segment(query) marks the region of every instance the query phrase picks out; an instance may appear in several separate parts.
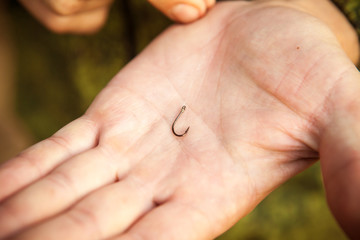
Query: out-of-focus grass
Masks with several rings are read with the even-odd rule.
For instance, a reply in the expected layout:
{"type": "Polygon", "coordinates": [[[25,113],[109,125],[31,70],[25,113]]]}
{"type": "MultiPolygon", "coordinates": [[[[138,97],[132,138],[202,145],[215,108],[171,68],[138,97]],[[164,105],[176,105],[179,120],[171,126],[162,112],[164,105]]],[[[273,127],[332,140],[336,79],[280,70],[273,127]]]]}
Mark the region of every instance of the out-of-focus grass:
{"type": "Polygon", "coordinates": [[[23,118],[38,140],[44,139],[64,125],[82,114],[97,94],[130,59],[129,48],[133,48],[135,52],[139,52],[158,34],[170,23],[162,14],[151,8],[141,0],[133,0],[130,5],[137,10],[133,12],[132,22],[135,42],[130,42],[129,35],[122,12],[121,4],[117,2],[113,8],[108,23],[99,33],[90,36],[58,35],[51,33],[30,16],[23,8],[13,2],[11,13],[14,24],[13,33],[16,43],[18,59],[17,73],[18,83],[18,98],[17,105],[19,114],[23,118]]]}
{"type": "MultiPolygon", "coordinates": [[[[129,42],[129,36],[123,19],[119,13],[121,9],[118,2],[113,8],[109,22],[101,32],[93,36],[80,36],[58,35],[50,33],[40,25],[20,7],[16,5],[11,8],[14,24],[14,37],[17,43],[18,55],[18,111],[38,140],[45,138],[64,125],[82,114],[96,95],[106,84],[126,63],[129,59],[129,53],[126,46],[133,43],[135,51],[140,51],[154,37],[170,23],[142,0],[133,0],[131,3],[134,16],[133,21],[135,42],[129,42]]],[[[250,214],[218,239],[225,240],[245,239],[252,240],[313,239],[340,240],[345,238],[327,208],[321,182],[319,166],[315,165],[307,171],[286,183],[267,198],[250,214]]]]}

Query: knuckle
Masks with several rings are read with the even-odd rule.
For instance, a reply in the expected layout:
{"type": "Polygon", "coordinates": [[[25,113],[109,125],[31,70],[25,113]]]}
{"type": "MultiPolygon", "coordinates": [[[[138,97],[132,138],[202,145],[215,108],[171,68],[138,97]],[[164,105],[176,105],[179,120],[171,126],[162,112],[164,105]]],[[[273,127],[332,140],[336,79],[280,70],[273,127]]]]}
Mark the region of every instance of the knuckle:
{"type": "Polygon", "coordinates": [[[48,181],[52,184],[56,186],[56,189],[60,188],[61,189],[67,189],[71,188],[74,192],[75,191],[74,186],[74,182],[71,178],[70,176],[69,176],[65,173],[61,171],[55,171],[49,175],[46,179],[48,181]]]}
{"type": "Polygon", "coordinates": [[[68,140],[64,137],[60,135],[56,135],[56,134],[52,136],[48,139],[48,140],[55,145],[59,146],[64,149],[68,149],[70,144],[69,144],[68,140]]]}
{"type": "Polygon", "coordinates": [[[86,115],[83,116],[79,118],[72,122],[75,123],[76,121],[77,125],[76,124],[77,128],[79,128],[84,131],[88,131],[92,133],[96,133],[98,130],[98,124],[95,120],[90,117],[86,115]]]}

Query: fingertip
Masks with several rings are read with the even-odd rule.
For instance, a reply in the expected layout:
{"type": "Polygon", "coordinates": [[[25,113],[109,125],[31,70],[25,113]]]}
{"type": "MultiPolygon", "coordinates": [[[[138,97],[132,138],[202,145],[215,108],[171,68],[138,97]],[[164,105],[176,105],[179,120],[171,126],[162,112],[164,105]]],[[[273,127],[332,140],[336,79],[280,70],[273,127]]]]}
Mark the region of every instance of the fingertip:
{"type": "Polygon", "coordinates": [[[206,0],[206,4],[208,8],[211,8],[215,5],[216,1],[216,0],[206,0]]]}
{"type": "Polygon", "coordinates": [[[185,23],[189,23],[194,21],[200,18],[202,15],[199,9],[191,5],[187,4],[186,4],[181,3],[177,4],[171,8],[169,16],[174,20],[178,22],[185,23]]]}
{"type": "Polygon", "coordinates": [[[189,23],[197,20],[204,16],[208,10],[215,4],[216,0],[148,0],[150,3],[162,12],[171,19],[177,22],[184,23],[189,23]]]}

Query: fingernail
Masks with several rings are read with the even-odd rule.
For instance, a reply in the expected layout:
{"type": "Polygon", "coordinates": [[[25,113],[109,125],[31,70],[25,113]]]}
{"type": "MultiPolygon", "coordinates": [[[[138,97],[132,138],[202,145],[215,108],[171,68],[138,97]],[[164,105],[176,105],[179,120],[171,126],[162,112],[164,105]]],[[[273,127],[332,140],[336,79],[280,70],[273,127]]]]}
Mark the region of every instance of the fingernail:
{"type": "Polygon", "coordinates": [[[170,14],[172,18],[176,21],[178,21],[184,23],[188,23],[196,20],[200,17],[200,13],[198,9],[191,5],[183,4],[177,4],[171,9],[170,14]]]}

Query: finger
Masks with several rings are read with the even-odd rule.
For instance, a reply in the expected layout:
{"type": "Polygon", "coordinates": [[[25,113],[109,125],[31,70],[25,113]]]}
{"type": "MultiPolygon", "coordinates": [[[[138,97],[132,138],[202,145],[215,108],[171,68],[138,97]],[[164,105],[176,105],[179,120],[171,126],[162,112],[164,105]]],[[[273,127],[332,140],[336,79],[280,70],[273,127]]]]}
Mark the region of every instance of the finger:
{"type": "Polygon", "coordinates": [[[85,12],[109,6],[113,3],[113,0],[88,0],[86,1],[82,0],[43,0],[45,4],[57,14],[60,15],[71,15],[82,12],[85,12]]]}
{"type": "Polygon", "coordinates": [[[14,238],[17,239],[44,239],[61,240],[65,239],[70,240],[79,240],[83,239],[90,240],[105,239],[125,230],[131,224],[141,215],[153,207],[152,196],[150,191],[144,191],[143,184],[132,178],[128,178],[122,181],[115,183],[97,191],[87,197],[69,211],[54,219],[19,235],[14,238]],[[59,231],[59,229],[66,229],[66,231],[59,231]]]}
{"type": "Polygon", "coordinates": [[[170,201],[152,210],[141,219],[124,234],[119,235],[118,237],[112,238],[112,240],[138,240],[142,239],[153,240],[166,240],[170,239],[175,240],[182,240],[184,239],[189,240],[212,239],[218,234],[215,229],[211,227],[210,220],[210,216],[208,216],[197,207],[193,207],[176,201],[170,201]]]}
{"type": "Polygon", "coordinates": [[[196,20],[203,16],[209,8],[215,4],[215,0],[158,0],[149,0],[150,3],[170,18],[176,21],[184,23],[188,23],[196,20]]]}
{"type": "MultiPolygon", "coordinates": [[[[109,161],[107,154],[103,149],[98,147],[83,153],[66,162],[66,163],[57,168],[47,176],[40,180],[6,200],[0,207],[0,238],[10,234],[36,222],[62,212],[88,193],[100,187],[115,181],[117,177],[117,167],[114,162],[109,161]]],[[[111,157],[116,158],[116,156],[111,157]]]]}
{"type": "Polygon", "coordinates": [[[7,162],[0,167],[0,201],[34,181],[47,174],[53,169],[65,160],[90,148],[97,144],[97,128],[93,122],[84,118],[79,118],[66,126],[60,130],[51,137],[33,146],[26,150],[17,157],[7,162]]]}
{"type": "Polygon", "coordinates": [[[108,15],[109,10],[108,6],[69,16],[65,16],[59,15],[50,10],[41,0],[25,1],[27,0],[20,0],[25,7],[33,14],[35,18],[47,27],[48,29],[57,33],[92,33],[96,31],[102,27],[106,20],[108,15]]]}

